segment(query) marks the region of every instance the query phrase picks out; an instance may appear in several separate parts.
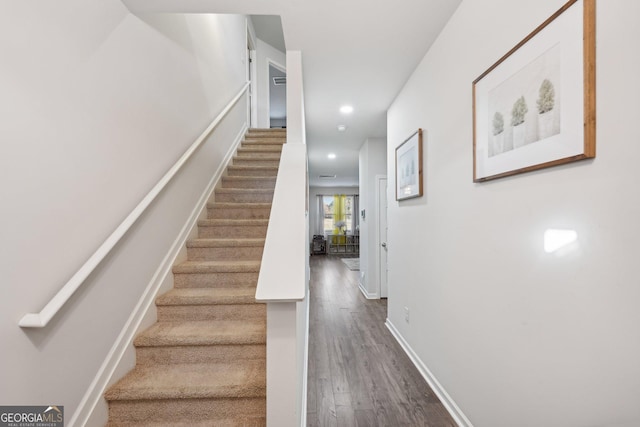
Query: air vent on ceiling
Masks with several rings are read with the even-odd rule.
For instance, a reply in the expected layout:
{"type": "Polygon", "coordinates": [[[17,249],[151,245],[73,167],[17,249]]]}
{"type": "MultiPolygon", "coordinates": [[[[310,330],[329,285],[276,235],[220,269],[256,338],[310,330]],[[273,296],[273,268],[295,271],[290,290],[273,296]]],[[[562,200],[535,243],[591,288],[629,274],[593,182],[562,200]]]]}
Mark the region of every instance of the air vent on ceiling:
{"type": "Polygon", "coordinates": [[[273,81],[274,85],[278,86],[279,85],[286,85],[286,76],[283,76],[279,77],[273,77],[273,81]]]}
{"type": "Polygon", "coordinates": [[[335,173],[334,175],[319,175],[319,178],[322,179],[335,179],[336,177],[335,173]]]}

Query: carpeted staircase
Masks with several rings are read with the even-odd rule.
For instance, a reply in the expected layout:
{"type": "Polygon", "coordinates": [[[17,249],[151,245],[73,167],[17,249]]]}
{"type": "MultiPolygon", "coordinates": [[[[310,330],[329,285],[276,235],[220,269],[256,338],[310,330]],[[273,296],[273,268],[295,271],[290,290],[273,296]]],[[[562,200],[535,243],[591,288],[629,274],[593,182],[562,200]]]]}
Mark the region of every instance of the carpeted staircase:
{"type": "Polygon", "coordinates": [[[255,292],[282,145],[285,141],[285,130],[256,130],[248,132],[207,208],[209,218],[198,222],[198,238],[187,242],[188,260],[174,267],[174,289],[156,298],[158,322],[135,338],[136,367],[106,392],[105,396],[109,404],[109,426],[162,425],[249,427],[266,425],[266,306],[255,301],[255,292]]]}

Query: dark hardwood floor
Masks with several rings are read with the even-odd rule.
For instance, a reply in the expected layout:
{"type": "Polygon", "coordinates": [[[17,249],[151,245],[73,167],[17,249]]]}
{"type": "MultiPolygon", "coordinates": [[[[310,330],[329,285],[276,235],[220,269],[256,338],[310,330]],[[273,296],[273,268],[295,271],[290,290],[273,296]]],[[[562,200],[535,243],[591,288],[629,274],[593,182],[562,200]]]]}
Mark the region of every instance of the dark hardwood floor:
{"type": "Polygon", "coordinates": [[[311,257],[309,363],[307,426],[366,427],[388,426],[393,427],[408,426],[455,427],[456,424],[391,334],[384,325],[387,311],[386,300],[366,300],[358,288],[359,271],[350,271],[338,257],[322,255],[311,257]]]}

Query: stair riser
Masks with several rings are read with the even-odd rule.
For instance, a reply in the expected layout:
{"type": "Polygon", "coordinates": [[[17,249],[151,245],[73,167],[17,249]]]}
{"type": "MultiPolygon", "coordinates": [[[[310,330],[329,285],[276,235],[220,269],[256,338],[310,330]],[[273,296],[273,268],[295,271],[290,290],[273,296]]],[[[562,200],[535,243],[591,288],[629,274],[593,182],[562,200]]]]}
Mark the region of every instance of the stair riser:
{"type": "Polygon", "coordinates": [[[276,152],[280,153],[284,145],[284,141],[280,141],[273,139],[265,140],[261,139],[257,140],[250,139],[248,140],[244,140],[239,147],[240,151],[244,149],[251,149],[266,150],[272,152],[276,152]]]}
{"type": "Polygon", "coordinates": [[[276,151],[266,150],[262,151],[257,148],[240,148],[236,154],[236,157],[241,158],[257,159],[268,160],[280,160],[280,151],[276,151]]]}
{"type": "Polygon", "coordinates": [[[263,252],[263,246],[259,246],[255,247],[206,247],[208,248],[198,247],[188,248],[188,259],[192,261],[208,261],[212,260],[221,261],[229,260],[240,261],[257,261],[261,260],[263,252]]]}
{"type": "Polygon", "coordinates": [[[263,137],[273,137],[286,138],[286,130],[282,130],[278,129],[277,130],[257,129],[253,129],[248,131],[245,137],[254,137],[258,136],[263,137]]]}
{"type": "MultiPolygon", "coordinates": [[[[146,423],[158,422],[162,423],[179,422],[187,424],[193,419],[194,425],[207,425],[196,422],[204,420],[211,420],[210,425],[215,425],[215,420],[223,421],[232,418],[246,418],[248,421],[236,425],[241,426],[248,426],[261,425],[249,423],[251,419],[259,419],[265,416],[266,410],[266,398],[250,398],[232,399],[178,399],[119,401],[109,401],[109,417],[111,422],[146,423]]],[[[225,423],[224,427],[235,425],[225,423]]]]}
{"type": "Polygon", "coordinates": [[[136,361],[138,365],[151,364],[165,364],[204,363],[228,360],[249,360],[266,359],[266,346],[263,344],[248,344],[244,345],[213,345],[191,346],[171,346],[149,347],[136,347],[136,361]]]}
{"type": "Polygon", "coordinates": [[[208,208],[208,218],[211,219],[269,219],[270,212],[270,208],[221,208],[208,208]]]}
{"type": "Polygon", "coordinates": [[[256,156],[268,156],[280,158],[282,151],[283,144],[276,144],[254,143],[250,141],[244,143],[238,147],[236,155],[241,156],[247,155],[256,156]]]}
{"type": "Polygon", "coordinates": [[[222,178],[222,188],[231,188],[254,189],[275,189],[275,179],[266,179],[262,177],[258,177],[256,178],[248,179],[244,179],[222,178]]]}
{"type": "Polygon", "coordinates": [[[189,305],[167,306],[157,306],[158,321],[187,321],[210,320],[236,320],[259,319],[263,318],[266,314],[266,304],[233,304],[221,305],[189,305]]]}
{"type": "Polygon", "coordinates": [[[258,139],[256,138],[265,139],[276,139],[287,140],[287,132],[267,132],[259,131],[257,132],[250,132],[245,135],[245,139],[258,139]]]}
{"type": "Polygon", "coordinates": [[[254,141],[244,141],[239,148],[239,152],[245,149],[254,150],[260,150],[260,151],[264,150],[270,152],[277,153],[281,153],[282,151],[283,144],[279,144],[269,143],[254,141]]]}
{"type": "Polygon", "coordinates": [[[249,132],[245,137],[246,140],[275,140],[282,141],[286,141],[286,133],[265,133],[261,132],[257,133],[249,132]]]}
{"type": "Polygon", "coordinates": [[[251,225],[247,226],[232,226],[228,225],[214,226],[205,226],[201,225],[198,229],[198,236],[201,238],[265,238],[267,229],[267,225],[261,226],[255,226],[251,225]]]}
{"type": "Polygon", "coordinates": [[[251,158],[247,157],[235,157],[233,160],[233,164],[239,166],[247,165],[250,166],[258,166],[279,167],[279,159],[275,160],[271,159],[251,158]]]}
{"type": "Polygon", "coordinates": [[[258,278],[258,272],[253,273],[200,273],[174,274],[174,286],[177,288],[211,288],[223,286],[226,287],[243,287],[241,288],[251,287],[255,288],[258,278]]]}
{"type": "Polygon", "coordinates": [[[215,199],[217,202],[230,203],[271,203],[273,198],[273,192],[259,193],[248,192],[244,193],[226,192],[215,192],[215,199]]]}
{"type": "Polygon", "coordinates": [[[277,176],[277,169],[269,169],[265,170],[259,169],[235,169],[230,167],[226,173],[230,176],[243,176],[260,177],[264,176],[265,177],[273,177],[277,176]]]}
{"type": "Polygon", "coordinates": [[[279,161],[281,158],[281,151],[271,151],[273,150],[266,151],[260,150],[260,147],[252,146],[248,147],[239,149],[234,159],[240,158],[241,159],[260,160],[264,160],[279,161]],[[244,151],[249,150],[251,151],[244,151]]]}

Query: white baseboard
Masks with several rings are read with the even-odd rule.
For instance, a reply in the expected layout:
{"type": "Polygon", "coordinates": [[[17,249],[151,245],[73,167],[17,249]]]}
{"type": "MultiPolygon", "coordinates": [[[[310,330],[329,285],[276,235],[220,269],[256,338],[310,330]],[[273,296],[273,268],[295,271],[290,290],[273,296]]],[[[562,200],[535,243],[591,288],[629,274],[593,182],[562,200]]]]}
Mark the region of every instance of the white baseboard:
{"type": "Polygon", "coordinates": [[[434,392],[440,400],[459,427],[473,427],[469,419],[464,414],[431,372],[413,350],[388,318],[385,324],[395,338],[416,367],[434,392]]]}
{"type": "Polygon", "coordinates": [[[380,294],[376,292],[374,293],[369,293],[364,287],[362,283],[359,283],[359,288],[363,295],[368,299],[380,299],[379,295],[380,294]]]}
{"type": "Polygon", "coordinates": [[[111,383],[121,363],[129,359],[134,352],[133,341],[150,310],[154,308],[153,303],[159,291],[167,280],[172,281],[171,272],[177,258],[184,249],[186,242],[196,228],[198,218],[205,209],[208,201],[241,142],[247,130],[247,124],[245,123],[233,142],[220,165],[214,174],[182,229],[150,281],[134,309],[78,406],[68,424],[69,427],[82,426],[105,425],[107,421],[105,408],[106,404],[102,405],[104,392],[111,383]]]}

